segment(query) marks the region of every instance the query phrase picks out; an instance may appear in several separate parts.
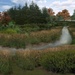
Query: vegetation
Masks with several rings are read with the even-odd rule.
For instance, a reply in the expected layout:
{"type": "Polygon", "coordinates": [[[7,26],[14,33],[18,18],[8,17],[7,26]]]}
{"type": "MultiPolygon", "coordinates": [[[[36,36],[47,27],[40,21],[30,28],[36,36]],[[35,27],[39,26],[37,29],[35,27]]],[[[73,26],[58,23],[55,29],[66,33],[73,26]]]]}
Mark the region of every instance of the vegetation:
{"type": "MultiPolygon", "coordinates": [[[[58,39],[61,33],[60,32],[62,27],[61,26],[65,25],[69,25],[71,26],[70,29],[73,35],[73,44],[75,44],[75,30],[74,26],[75,22],[66,21],[69,20],[72,18],[74,21],[75,11],[72,17],[71,17],[67,9],[65,9],[60,12],[59,12],[55,15],[53,14],[55,14],[52,8],[47,9],[47,8],[44,7],[41,11],[41,9],[39,9],[38,5],[32,2],[29,6],[28,6],[27,2],[23,7],[19,5],[18,7],[16,6],[12,8],[10,8],[7,12],[3,12],[3,14],[2,16],[0,12],[0,46],[7,47],[19,48],[23,48],[25,49],[27,45],[32,45],[37,44],[37,45],[41,43],[46,43],[53,42],[58,39]],[[55,29],[53,28],[54,26],[55,28],[55,29]]],[[[75,46],[73,45],[65,45],[67,46],[63,46],[54,48],[49,48],[45,50],[19,50],[13,53],[13,51],[5,50],[1,50],[0,53],[0,74],[7,75],[11,74],[13,75],[19,75],[19,73],[17,74],[18,73],[15,70],[18,70],[16,68],[20,69],[21,72],[26,75],[31,75],[31,71],[32,73],[32,75],[45,75],[49,74],[58,75],[60,75],[56,73],[75,73],[75,50],[74,52],[75,46]],[[41,72],[42,73],[38,74],[35,70],[39,68],[41,72]],[[42,70],[47,72],[47,73],[43,73],[42,70]],[[54,73],[49,73],[50,72],[56,72],[54,73]],[[15,69],[14,71],[14,67],[15,69]],[[26,73],[27,72],[29,73],[26,73]],[[34,71],[34,74],[33,73],[34,71]]]]}
{"type": "Polygon", "coordinates": [[[50,15],[47,14],[47,8],[43,8],[42,11],[41,11],[37,5],[38,4],[36,4],[32,2],[28,7],[28,5],[26,2],[25,6],[21,7],[20,4],[17,8],[15,5],[15,7],[8,10],[8,12],[10,16],[12,19],[13,20],[17,23],[16,24],[22,25],[27,24],[31,24],[36,23],[34,24],[43,23],[47,23],[47,22],[46,18],[50,15]]]}
{"type": "MultiPolygon", "coordinates": [[[[55,13],[52,8],[49,8],[49,9],[45,7],[41,9],[43,10],[40,10],[40,9],[37,4],[36,4],[32,2],[28,7],[28,4],[27,3],[23,6],[18,5],[20,6],[16,6],[8,10],[8,12],[13,21],[15,21],[15,23],[20,25],[31,24],[46,24],[50,23],[48,24],[53,25],[53,21],[54,23],[54,24],[58,22],[56,21],[60,21],[63,20],[61,21],[66,20],[64,21],[68,20],[71,20],[71,17],[68,10],[67,9],[63,9],[60,13],[59,11],[56,15],[54,15],[55,13]]],[[[73,14],[72,16],[74,16],[73,14]]]]}
{"type": "Polygon", "coordinates": [[[62,12],[58,12],[57,15],[57,19],[61,21],[63,20],[67,21],[65,20],[71,20],[70,15],[67,9],[63,9],[65,10],[62,10],[62,12]]]}
{"type": "Polygon", "coordinates": [[[66,72],[74,72],[75,67],[74,64],[75,66],[74,61],[74,55],[75,57],[74,53],[73,55],[74,51],[60,51],[58,52],[52,52],[54,53],[51,52],[44,54],[42,58],[41,59],[41,65],[46,69],[50,71],[57,72],[65,73],[66,72]],[[70,61],[71,61],[71,62],[70,63],[70,61]]]}
{"type": "MultiPolygon", "coordinates": [[[[58,37],[60,34],[60,29],[56,31],[52,30],[44,31],[40,31],[36,32],[21,34],[16,34],[18,33],[10,34],[0,33],[0,45],[3,46],[11,47],[20,48],[25,48],[26,45],[31,44],[38,44],[42,42],[45,43],[52,42],[57,39],[58,39],[58,37]],[[56,38],[55,36],[56,34],[56,38]],[[52,33],[54,34],[51,34],[52,33]],[[58,33],[59,33],[59,34],[58,35],[58,33]]],[[[10,33],[12,33],[11,30],[10,33]]]]}
{"type": "Polygon", "coordinates": [[[64,74],[60,74],[59,72],[59,74],[47,71],[43,69],[39,68],[37,68],[31,71],[27,70],[25,71],[19,68],[20,67],[13,66],[13,68],[14,70],[12,75],[22,75],[20,74],[25,75],[75,75],[73,74],[68,74],[70,73],[64,74]]]}
{"type": "Polygon", "coordinates": [[[11,64],[12,66],[11,61],[12,57],[10,52],[7,50],[3,51],[0,51],[0,73],[4,74],[2,75],[7,75],[11,73],[12,73],[12,68],[11,64]]]}
{"type": "MultiPolygon", "coordinates": [[[[6,75],[10,74],[10,73],[15,75],[16,72],[20,70],[20,72],[25,74],[28,75],[30,72],[35,74],[35,72],[37,73],[36,75],[39,74],[38,73],[34,70],[38,69],[37,71],[40,72],[38,71],[43,71],[47,70],[45,74],[50,73],[48,74],[52,74],[49,72],[56,72],[54,73],[56,74],[51,73],[54,75],[60,75],[58,74],[55,73],[59,73],[75,73],[75,59],[74,61],[75,57],[75,51],[73,50],[71,50],[67,49],[69,50],[64,49],[63,47],[59,48],[57,48],[57,50],[52,51],[52,49],[46,50],[40,51],[42,50],[36,51],[38,50],[33,51],[35,50],[22,50],[16,51],[15,55],[11,54],[11,51],[7,50],[1,50],[0,53],[0,74],[3,73],[1,74],[6,75]],[[63,48],[63,50],[61,50],[62,48],[63,48]],[[28,70],[28,74],[27,72],[28,70]]],[[[38,75],[43,74],[42,72],[38,75]]]]}
{"type": "Polygon", "coordinates": [[[0,24],[1,24],[6,27],[7,25],[11,20],[11,18],[7,12],[6,12],[1,13],[0,11],[0,24]]]}
{"type": "Polygon", "coordinates": [[[15,23],[11,21],[12,22],[7,23],[9,24],[5,26],[3,25],[0,26],[0,33],[5,33],[9,34],[20,33],[21,31],[19,27],[14,25],[16,24],[15,23]]]}
{"type": "MultiPolygon", "coordinates": [[[[20,48],[24,48],[28,45],[32,45],[36,44],[45,43],[53,42],[59,39],[61,32],[62,27],[51,28],[50,30],[45,30],[33,32],[28,29],[28,31],[24,30],[26,31],[21,31],[21,28],[15,27],[8,27],[10,26],[6,27],[0,31],[0,44],[1,46],[10,47],[20,48]]],[[[73,36],[73,44],[75,44],[74,40],[75,36],[74,38],[75,34],[74,31],[74,27],[70,27],[70,30],[73,36]]]]}
{"type": "Polygon", "coordinates": [[[75,9],[74,12],[71,18],[73,19],[71,20],[75,20],[75,9]]]}

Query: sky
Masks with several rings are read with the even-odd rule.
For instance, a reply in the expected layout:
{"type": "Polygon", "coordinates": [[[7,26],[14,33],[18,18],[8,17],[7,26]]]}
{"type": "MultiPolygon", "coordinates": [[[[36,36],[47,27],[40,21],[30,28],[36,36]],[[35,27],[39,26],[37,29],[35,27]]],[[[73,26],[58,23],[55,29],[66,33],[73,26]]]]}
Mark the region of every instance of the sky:
{"type": "Polygon", "coordinates": [[[62,9],[67,9],[69,12],[71,16],[74,12],[75,6],[75,0],[0,0],[0,11],[4,11],[10,9],[10,8],[16,6],[14,5],[19,5],[19,4],[23,6],[26,2],[29,4],[33,1],[35,3],[40,7],[41,10],[43,7],[52,8],[56,15],[57,13],[58,12],[64,10],[62,9]]]}

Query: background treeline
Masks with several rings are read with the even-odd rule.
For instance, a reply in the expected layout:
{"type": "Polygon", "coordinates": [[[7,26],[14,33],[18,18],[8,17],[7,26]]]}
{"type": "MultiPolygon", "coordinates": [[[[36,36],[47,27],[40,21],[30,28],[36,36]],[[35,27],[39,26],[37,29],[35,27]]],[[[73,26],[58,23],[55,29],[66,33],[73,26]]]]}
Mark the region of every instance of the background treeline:
{"type": "Polygon", "coordinates": [[[20,25],[27,24],[38,23],[36,24],[41,23],[45,23],[43,24],[47,23],[48,20],[47,20],[49,16],[49,14],[47,12],[47,8],[44,7],[43,9],[40,9],[37,4],[36,4],[32,2],[28,7],[28,5],[26,2],[24,6],[19,6],[21,5],[13,7],[10,9],[8,11],[9,14],[13,21],[14,19],[15,23],[20,25]]]}
{"type": "Polygon", "coordinates": [[[33,31],[46,30],[48,30],[52,28],[52,27],[61,26],[67,25],[74,26],[75,22],[74,19],[75,21],[75,10],[72,16],[70,14],[68,10],[66,9],[61,10],[63,11],[59,11],[56,15],[52,8],[49,8],[43,7],[41,10],[38,5],[33,2],[32,2],[29,6],[26,2],[24,6],[18,5],[19,6],[15,6],[11,8],[6,12],[2,12],[3,14],[2,16],[0,13],[0,19],[1,17],[0,23],[1,27],[0,25],[0,31],[6,33],[4,32],[11,33],[9,32],[13,33],[12,32],[16,33],[14,32],[24,33],[28,32],[29,33],[33,31]],[[74,21],[71,21],[72,20],[74,21]]]}
{"type": "Polygon", "coordinates": [[[38,5],[33,2],[32,2],[29,6],[26,2],[24,6],[19,5],[11,8],[7,11],[11,18],[16,24],[20,25],[29,24],[33,24],[31,25],[35,24],[39,25],[40,24],[44,25],[45,24],[52,24],[49,26],[52,26],[55,25],[53,26],[60,25],[59,21],[60,21],[75,20],[75,10],[72,16],[70,14],[68,10],[66,9],[61,10],[63,11],[59,11],[55,16],[55,13],[52,8],[49,8],[49,9],[45,7],[44,6],[41,10],[38,5]]]}

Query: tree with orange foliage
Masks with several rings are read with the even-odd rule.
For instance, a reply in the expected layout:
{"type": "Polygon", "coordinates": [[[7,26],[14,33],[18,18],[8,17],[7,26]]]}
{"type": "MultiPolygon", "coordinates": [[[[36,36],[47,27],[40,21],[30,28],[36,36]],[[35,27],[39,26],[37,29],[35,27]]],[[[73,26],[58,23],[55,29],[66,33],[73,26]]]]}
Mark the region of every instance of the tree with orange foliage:
{"type": "Polygon", "coordinates": [[[54,13],[52,8],[50,8],[48,9],[48,13],[50,16],[54,16],[55,13],[54,13]]]}
{"type": "Polygon", "coordinates": [[[61,19],[62,17],[62,20],[70,20],[70,18],[71,20],[70,15],[67,9],[63,9],[65,10],[62,10],[62,12],[58,12],[56,16],[60,18],[61,19]]]}

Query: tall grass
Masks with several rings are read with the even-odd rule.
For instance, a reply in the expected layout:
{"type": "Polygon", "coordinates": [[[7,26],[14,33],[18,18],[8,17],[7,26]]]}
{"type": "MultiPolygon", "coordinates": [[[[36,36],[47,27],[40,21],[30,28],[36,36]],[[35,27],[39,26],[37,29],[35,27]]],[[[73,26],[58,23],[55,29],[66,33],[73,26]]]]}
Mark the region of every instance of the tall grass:
{"type": "Polygon", "coordinates": [[[71,72],[74,73],[75,71],[75,46],[60,46],[62,47],[50,48],[49,48],[45,50],[17,50],[14,56],[12,53],[12,51],[6,50],[1,50],[0,53],[0,75],[1,73],[5,75],[12,73],[13,73],[12,64],[13,63],[20,68],[24,70],[32,70],[38,67],[41,67],[49,71],[55,72],[68,73],[68,72],[71,73],[71,72]]]}
{"type": "Polygon", "coordinates": [[[11,65],[11,59],[12,59],[10,51],[6,50],[0,50],[0,73],[4,74],[2,75],[7,75],[11,73],[12,71],[12,65],[11,67],[12,63],[11,65]]]}
{"type": "Polygon", "coordinates": [[[0,45],[3,46],[11,47],[20,48],[24,48],[27,46],[25,45],[32,44],[40,44],[38,43],[42,42],[46,43],[51,42],[57,39],[58,39],[58,38],[60,34],[60,30],[55,31],[53,30],[49,30],[47,31],[43,31],[33,32],[29,34],[6,34],[0,33],[0,45]],[[58,33],[59,33],[59,34],[58,35],[58,33]]]}
{"type": "Polygon", "coordinates": [[[50,52],[44,53],[41,57],[40,61],[41,65],[41,67],[42,65],[44,69],[45,68],[47,70],[54,72],[68,73],[72,73],[70,72],[74,73],[75,71],[75,51],[73,50],[66,50],[68,51],[64,51],[50,52]]]}
{"type": "Polygon", "coordinates": [[[75,59],[74,61],[75,57],[75,53],[74,49],[72,50],[66,49],[66,46],[65,49],[62,49],[62,47],[60,48],[58,48],[54,50],[54,47],[52,51],[51,49],[39,51],[35,50],[31,50],[21,51],[17,51],[16,53],[16,57],[14,57],[18,60],[16,60],[16,64],[21,68],[25,70],[31,69],[29,70],[31,70],[35,68],[35,67],[39,67],[40,66],[47,70],[54,72],[69,73],[67,72],[72,73],[70,72],[74,73],[75,69],[75,59]]]}
{"type": "MultiPolygon", "coordinates": [[[[63,27],[55,27],[57,28],[53,28],[50,30],[45,30],[34,32],[22,34],[16,34],[18,33],[12,34],[8,34],[0,33],[0,45],[3,46],[13,47],[18,48],[24,48],[28,45],[33,44],[46,43],[52,42],[58,39],[59,39],[61,32],[61,28],[63,27]]],[[[74,28],[70,28],[70,31],[72,31],[73,37],[74,40],[75,36],[74,28]]],[[[73,42],[74,44],[74,41],[73,42]]]]}

